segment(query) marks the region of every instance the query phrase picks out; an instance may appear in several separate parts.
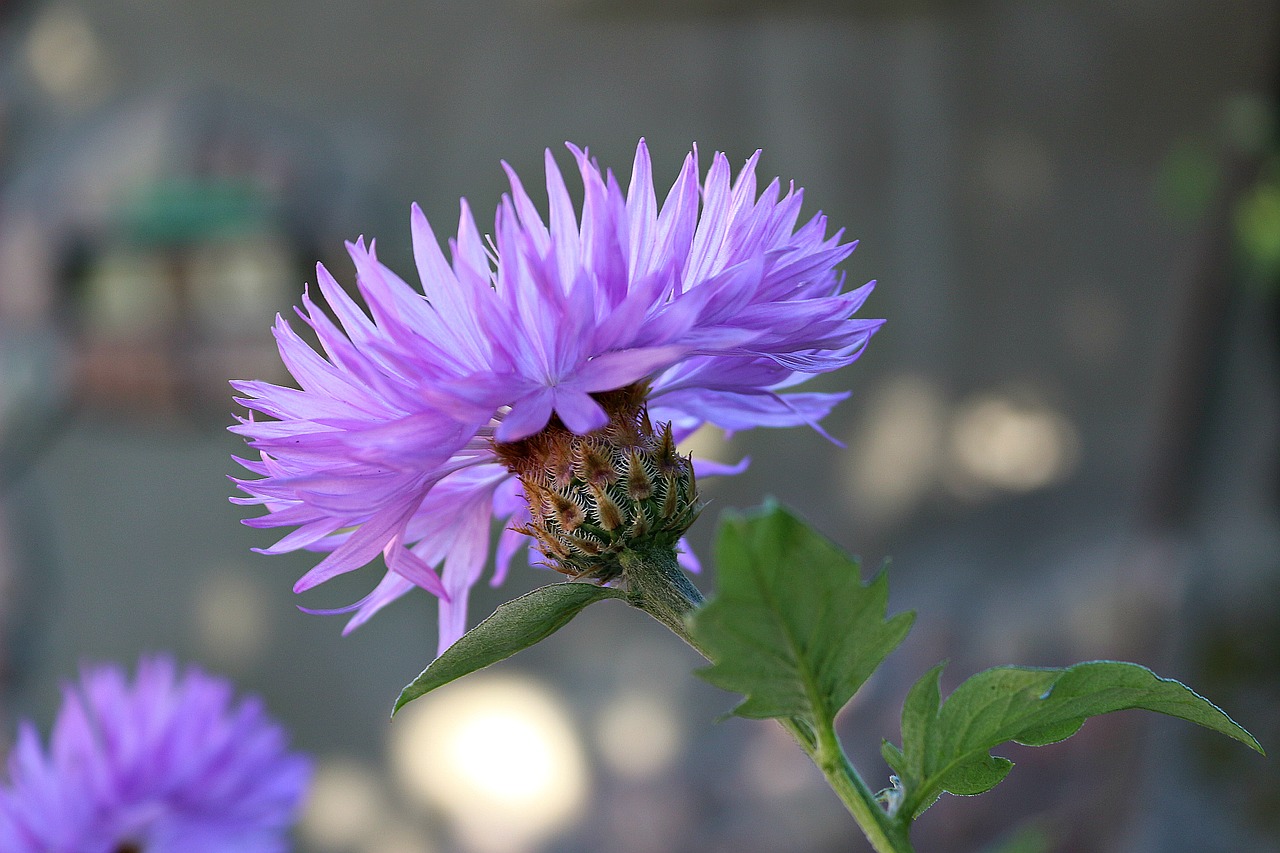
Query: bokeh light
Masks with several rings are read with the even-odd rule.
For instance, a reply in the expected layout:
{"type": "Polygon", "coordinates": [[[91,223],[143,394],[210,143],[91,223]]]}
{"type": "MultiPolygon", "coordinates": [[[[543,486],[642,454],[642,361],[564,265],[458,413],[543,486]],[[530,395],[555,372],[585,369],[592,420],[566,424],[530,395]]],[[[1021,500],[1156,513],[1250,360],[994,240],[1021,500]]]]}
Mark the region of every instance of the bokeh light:
{"type": "Polygon", "coordinates": [[[598,748],[605,763],[612,772],[627,779],[647,779],[660,775],[673,764],[683,744],[684,736],[679,719],[675,716],[670,696],[628,691],[618,694],[600,713],[596,728],[598,748]]]}
{"type": "Polygon", "coordinates": [[[542,841],[573,822],[580,814],[587,801],[588,777],[585,755],[566,708],[549,690],[529,678],[472,676],[404,707],[393,722],[390,759],[406,794],[424,806],[438,809],[449,817],[461,843],[477,853],[518,853],[536,849],[542,841]]]}
{"type": "Polygon", "coordinates": [[[264,582],[243,569],[230,567],[210,570],[195,590],[193,627],[203,655],[220,666],[242,667],[260,658],[271,638],[271,617],[264,602],[265,597],[264,582]]]}
{"type": "Polygon", "coordinates": [[[1062,414],[1043,404],[1021,401],[1009,396],[991,395],[979,397],[960,407],[951,425],[949,440],[950,454],[960,473],[974,485],[1010,491],[1023,492],[1045,487],[1065,477],[1076,464],[1079,441],[1075,429],[1062,414]]]}
{"type": "Polygon", "coordinates": [[[380,770],[355,759],[336,757],[321,761],[316,770],[307,806],[299,826],[300,833],[320,851],[361,851],[367,841],[378,834],[388,817],[388,808],[380,770]]]}
{"type": "Polygon", "coordinates": [[[846,457],[847,485],[853,505],[866,525],[878,527],[894,522],[909,512],[932,488],[936,480],[947,412],[945,401],[935,384],[921,376],[907,375],[890,380],[867,401],[865,421],[851,443],[851,453],[846,457]]]}
{"type": "Polygon", "coordinates": [[[101,44],[83,11],[71,5],[55,5],[46,8],[36,20],[28,36],[25,48],[27,62],[32,78],[54,99],[70,106],[79,106],[98,99],[106,92],[112,74],[101,44]]]}

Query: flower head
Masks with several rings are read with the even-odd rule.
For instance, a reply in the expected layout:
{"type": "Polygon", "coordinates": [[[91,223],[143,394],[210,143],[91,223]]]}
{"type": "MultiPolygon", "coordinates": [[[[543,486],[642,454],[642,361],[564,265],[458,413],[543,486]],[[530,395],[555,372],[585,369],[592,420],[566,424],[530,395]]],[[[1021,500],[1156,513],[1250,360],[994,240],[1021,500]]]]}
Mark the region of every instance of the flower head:
{"type": "MultiPolygon", "coordinates": [[[[835,266],[853,250],[820,214],[798,226],[803,191],[773,181],[758,194],[754,155],[733,180],[727,159],[718,153],[701,184],[695,148],[661,206],[656,201],[647,147],[639,143],[627,191],[582,150],[570,145],[584,189],[580,214],[549,151],[545,159],[549,216],[544,220],[512,169],[489,242],[482,239],[465,202],[448,260],[420,209],[412,209],[413,248],[421,292],[377,261],[374,244],[347,244],[367,315],[321,265],[317,284],[332,317],[306,293],[299,313],[320,343],[317,352],[280,317],[274,329],[282,357],[299,389],[258,382],[233,382],[250,414],[234,427],[261,456],[241,463],[259,478],[236,481],[247,497],[233,499],[268,509],[249,525],[296,528],[265,552],[310,549],[328,554],[294,586],[299,593],[383,555],[388,572],[369,596],[338,612],[353,612],[348,631],[416,585],[439,597],[441,651],[465,630],[467,596],[488,562],[491,519],[509,523],[498,542],[493,584],[499,584],[541,510],[522,489],[508,448],[551,430],[588,437],[616,422],[607,402],[638,393],[646,422],[668,425],[677,441],[707,422],[728,432],[759,426],[815,426],[845,394],[790,392],[804,379],[854,362],[882,321],[853,318],[873,284],[846,293],[835,266]]],[[[699,474],[732,473],[742,469],[694,461],[699,474]]],[[[564,568],[554,543],[539,537],[544,555],[564,568]]]]}
{"type": "Polygon", "coordinates": [[[190,667],[180,675],[170,658],[143,658],[132,684],[119,666],[102,666],[85,671],[78,685],[67,685],[46,753],[33,726],[24,723],[9,759],[9,784],[0,790],[0,848],[9,853],[223,853],[230,850],[258,853],[287,850],[284,836],[295,817],[309,777],[309,761],[287,750],[287,734],[267,716],[259,699],[233,701],[231,684],[190,667]]]}

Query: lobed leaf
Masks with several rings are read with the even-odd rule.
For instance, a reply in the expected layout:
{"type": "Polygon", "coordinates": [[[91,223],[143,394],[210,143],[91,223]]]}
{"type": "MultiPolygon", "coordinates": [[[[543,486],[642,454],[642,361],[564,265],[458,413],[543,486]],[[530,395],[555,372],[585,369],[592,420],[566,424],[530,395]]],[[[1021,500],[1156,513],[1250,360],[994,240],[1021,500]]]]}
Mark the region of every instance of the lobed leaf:
{"type": "Polygon", "coordinates": [[[902,721],[903,748],[886,743],[881,752],[897,775],[904,793],[899,810],[914,819],[944,792],[963,795],[983,793],[1002,781],[1013,763],[989,754],[990,749],[1010,741],[1036,746],[1057,742],[1074,734],[1088,717],[1128,709],[1144,709],[1177,717],[1227,735],[1262,753],[1262,748],[1254,738],[1217,707],[1177,681],[1162,678],[1138,664],[1100,661],[1053,669],[999,666],[966,679],[938,708],[940,665],[927,672],[913,687],[905,702],[902,721]]]}
{"type": "Polygon", "coordinates": [[[858,564],[833,543],[778,505],[770,505],[757,514],[727,516],[721,525],[717,546],[719,592],[714,599],[695,613],[690,630],[714,663],[697,674],[713,684],[746,696],[732,713],[749,718],[803,718],[825,726],[907,634],[914,617],[908,612],[886,619],[887,581],[883,573],[864,586],[858,564]]]}
{"type": "Polygon", "coordinates": [[[609,598],[625,599],[625,593],[615,589],[582,582],[565,582],[542,587],[499,606],[494,613],[467,632],[434,661],[400,693],[393,709],[393,715],[409,702],[445,684],[507,658],[555,633],[588,605],[609,598]]]}

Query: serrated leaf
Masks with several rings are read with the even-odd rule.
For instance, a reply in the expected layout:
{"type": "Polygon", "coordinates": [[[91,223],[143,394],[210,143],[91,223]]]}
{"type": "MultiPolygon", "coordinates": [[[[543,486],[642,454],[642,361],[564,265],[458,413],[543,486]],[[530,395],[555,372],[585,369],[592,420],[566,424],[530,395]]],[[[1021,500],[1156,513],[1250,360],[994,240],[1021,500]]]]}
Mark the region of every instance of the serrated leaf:
{"type": "Polygon", "coordinates": [[[693,615],[692,632],[714,664],[697,673],[711,683],[747,697],[732,712],[747,718],[801,718],[826,725],[908,633],[914,614],[903,613],[886,620],[887,580],[883,574],[864,586],[857,563],[830,541],[776,504],[755,515],[725,517],[718,536],[718,595],[693,615]]]}
{"type": "Polygon", "coordinates": [[[1062,741],[1074,735],[1083,725],[1085,721],[1085,717],[1081,717],[1041,727],[1025,730],[1016,737],[1015,741],[1023,745],[1035,747],[1054,744],[1062,741]]]}
{"type": "MultiPolygon", "coordinates": [[[[927,745],[932,737],[932,729],[940,701],[939,679],[944,665],[940,664],[930,670],[913,685],[904,702],[901,724],[904,742],[927,745]]],[[[902,758],[902,766],[895,768],[901,778],[919,778],[925,771],[923,761],[928,749],[918,749],[902,758]]]]}
{"type": "Polygon", "coordinates": [[[625,598],[625,592],[584,582],[566,582],[542,587],[499,606],[494,613],[467,632],[434,661],[412,682],[403,689],[393,708],[393,715],[409,702],[445,684],[507,658],[555,633],[588,605],[609,598],[625,598]]]}
{"type": "Polygon", "coordinates": [[[984,793],[1003,780],[1014,765],[1009,759],[988,755],[983,756],[976,761],[956,767],[946,774],[939,782],[939,787],[944,791],[953,795],[970,796],[984,793]]]}
{"type": "Polygon", "coordinates": [[[881,743],[881,755],[885,761],[895,773],[902,773],[905,765],[905,757],[900,748],[885,738],[881,743]]]}
{"type": "Polygon", "coordinates": [[[992,781],[985,790],[997,784],[1010,769],[988,754],[990,749],[1012,740],[1034,746],[1060,741],[1075,733],[1086,718],[1119,710],[1144,709],[1182,718],[1231,737],[1262,753],[1257,741],[1216,706],[1175,680],[1161,678],[1144,667],[1130,663],[1099,661],[1058,669],[999,667],[972,676],[954,691],[940,709],[936,707],[938,667],[925,674],[911,690],[903,714],[903,749],[883,752],[895,757],[894,767],[905,791],[901,812],[916,817],[944,790],[975,787],[980,782],[992,781]],[[936,712],[921,714],[932,698],[936,712]]]}

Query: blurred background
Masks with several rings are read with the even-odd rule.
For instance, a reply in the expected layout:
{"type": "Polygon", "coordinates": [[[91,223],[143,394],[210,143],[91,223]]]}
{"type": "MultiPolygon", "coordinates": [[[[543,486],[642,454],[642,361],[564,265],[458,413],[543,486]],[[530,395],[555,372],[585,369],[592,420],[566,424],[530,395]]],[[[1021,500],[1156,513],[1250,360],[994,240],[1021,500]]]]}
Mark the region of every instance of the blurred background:
{"type": "MultiPolygon", "coordinates": [[[[625,177],[638,137],[647,137],[663,193],[692,141],[738,163],[763,147],[762,172],[807,187],[806,202],[863,242],[845,267],[852,283],[881,282],[864,313],[890,319],[858,365],[812,385],[854,394],[825,424],[844,450],[805,430],[696,437],[700,451],[727,461],[753,457],[746,475],[705,485],[714,502],[693,534],[714,589],[710,544],[718,511],[778,496],[874,568],[891,556],[892,610],[917,609],[917,628],[839,720],[854,760],[875,787],[887,782],[877,741],[898,736],[897,711],[910,682],[947,658],[943,689],[997,663],[1062,665],[1093,657],[1138,660],[1205,693],[1273,749],[1280,746],[1280,162],[1277,134],[1280,16],[1273,2],[1168,0],[478,0],[474,3],[0,0],[0,746],[23,716],[48,729],[63,680],[81,663],[169,648],[260,693],[320,766],[297,849],[317,853],[836,851],[869,849],[819,775],[776,725],[716,718],[736,701],[689,675],[700,660],[654,622],[611,602],[592,608],[548,642],[388,717],[393,698],[433,654],[435,607],[427,593],[412,594],[345,639],[341,620],[303,615],[293,605],[344,605],[373,587],[372,568],[298,598],[289,589],[311,559],[252,555],[274,537],[242,527],[231,494],[230,378],[283,378],[268,332],[274,312],[290,310],[318,259],[351,282],[342,240],[376,235],[383,260],[411,275],[408,209],[413,200],[448,234],[465,194],[483,227],[504,188],[504,157],[536,188],[543,149],[574,140],[625,177]]],[[[977,801],[945,797],[917,824],[920,851],[1280,851],[1280,771],[1236,743],[1149,715],[1125,713],[1091,721],[1073,741],[1037,750],[1009,747],[1014,778],[977,801]]],[[[522,567],[501,590],[479,589],[471,618],[551,578],[522,567]]]]}

